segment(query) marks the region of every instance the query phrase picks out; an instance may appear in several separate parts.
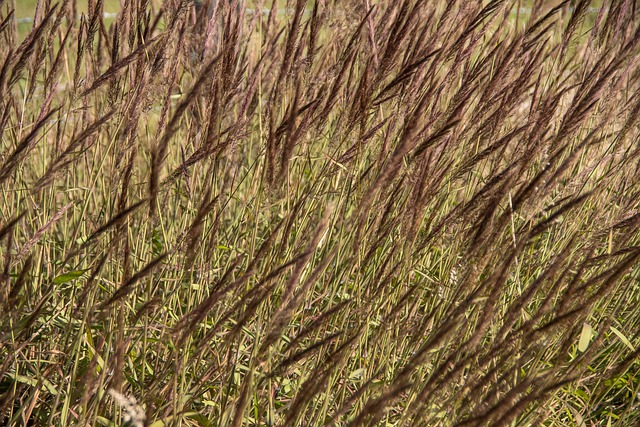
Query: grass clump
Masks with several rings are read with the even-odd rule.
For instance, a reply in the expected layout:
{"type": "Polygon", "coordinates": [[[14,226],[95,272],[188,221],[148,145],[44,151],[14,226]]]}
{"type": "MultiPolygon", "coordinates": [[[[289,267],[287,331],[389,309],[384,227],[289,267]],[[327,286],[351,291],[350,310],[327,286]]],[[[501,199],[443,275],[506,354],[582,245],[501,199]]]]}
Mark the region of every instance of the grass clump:
{"type": "Polygon", "coordinates": [[[301,425],[369,426],[374,425],[633,425],[638,423],[639,345],[638,121],[640,109],[639,27],[635,2],[403,1],[219,1],[210,15],[189,1],[124,1],[116,19],[105,21],[102,0],[88,2],[87,13],[76,17],[76,1],[38,1],[31,31],[20,38],[12,3],[0,1],[0,263],[0,422],[9,425],[200,425],[204,426],[301,425]]]}

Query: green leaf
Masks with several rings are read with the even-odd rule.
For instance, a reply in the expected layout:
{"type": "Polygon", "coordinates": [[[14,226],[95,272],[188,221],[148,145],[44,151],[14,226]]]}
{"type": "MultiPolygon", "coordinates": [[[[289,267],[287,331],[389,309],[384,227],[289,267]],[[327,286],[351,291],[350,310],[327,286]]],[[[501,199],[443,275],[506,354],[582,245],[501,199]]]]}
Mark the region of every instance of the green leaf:
{"type": "Polygon", "coordinates": [[[588,324],[587,323],[583,323],[582,331],[580,337],[578,346],[578,350],[581,352],[585,352],[588,347],[589,344],[592,337],[592,327],[588,324]]]}
{"type": "Polygon", "coordinates": [[[163,241],[163,237],[160,231],[157,228],[152,231],[152,252],[154,256],[155,257],[159,256],[163,251],[164,242],[163,241]]]}
{"type": "Polygon", "coordinates": [[[63,284],[76,279],[82,276],[82,275],[89,270],[86,269],[82,270],[73,270],[58,276],[53,279],[53,283],[56,284],[63,284]]]}
{"type": "Polygon", "coordinates": [[[626,337],[623,333],[616,328],[612,326],[610,326],[610,328],[618,337],[630,350],[634,352],[635,350],[634,346],[632,344],[626,337]]]}
{"type": "Polygon", "coordinates": [[[30,377],[23,375],[9,374],[8,376],[14,379],[15,381],[35,387],[39,384],[41,385],[41,389],[46,389],[49,393],[53,395],[57,395],[59,393],[55,387],[50,381],[45,378],[38,379],[34,377],[30,377]]]}
{"type": "Polygon", "coordinates": [[[362,379],[365,372],[365,370],[364,368],[360,368],[351,372],[349,376],[349,380],[358,380],[362,379]]]}

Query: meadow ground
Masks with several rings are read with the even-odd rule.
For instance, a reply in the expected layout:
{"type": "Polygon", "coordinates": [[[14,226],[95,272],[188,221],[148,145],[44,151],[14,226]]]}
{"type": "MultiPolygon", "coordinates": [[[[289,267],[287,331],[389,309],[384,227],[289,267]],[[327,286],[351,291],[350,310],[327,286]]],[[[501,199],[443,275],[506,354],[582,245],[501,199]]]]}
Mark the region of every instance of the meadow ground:
{"type": "Polygon", "coordinates": [[[640,424],[640,173],[640,22],[635,1],[558,1],[292,0],[223,2],[211,23],[187,1],[79,2],[0,0],[0,425],[155,426],[631,426],[640,424]],[[23,16],[33,16],[33,23],[17,24],[23,16]]]}

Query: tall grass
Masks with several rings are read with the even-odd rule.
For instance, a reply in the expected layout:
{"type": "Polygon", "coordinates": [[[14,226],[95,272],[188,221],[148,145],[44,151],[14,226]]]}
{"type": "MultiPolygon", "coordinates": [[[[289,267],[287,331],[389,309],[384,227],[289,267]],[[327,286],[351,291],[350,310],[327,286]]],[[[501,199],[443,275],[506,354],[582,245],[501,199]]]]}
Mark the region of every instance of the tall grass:
{"type": "Polygon", "coordinates": [[[11,2],[0,1],[0,423],[8,425],[62,425],[342,426],[633,425],[640,423],[639,199],[640,31],[636,1],[467,1],[219,1],[210,20],[189,1],[167,0],[160,8],[146,0],[126,1],[114,22],[104,22],[102,0],[88,1],[88,13],[76,17],[76,1],[38,1],[31,31],[21,40],[11,2]]]}

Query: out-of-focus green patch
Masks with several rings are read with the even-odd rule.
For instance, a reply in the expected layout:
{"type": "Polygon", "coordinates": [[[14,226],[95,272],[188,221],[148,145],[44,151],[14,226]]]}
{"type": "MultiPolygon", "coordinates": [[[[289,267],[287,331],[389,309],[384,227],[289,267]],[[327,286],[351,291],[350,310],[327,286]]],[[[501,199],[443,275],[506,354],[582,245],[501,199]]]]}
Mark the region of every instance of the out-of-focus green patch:
{"type": "MultiPolygon", "coordinates": [[[[12,7],[15,11],[15,16],[17,20],[18,32],[20,39],[23,39],[28,34],[32,27],[33,19],[35,13],[38,0],[22,0],[18,1],[15,1],[12,7]]],[[[104,13],[109,15],[117,13],[120,9],[120,2],[117,0],[104,0],[104,13]]],[[[77,4],[77,13],[80,14],[87,13],[88,7],[88,1],[79,1],[77,4]]],[[[114,18],[108,15],[105,19],[105,24],[110,25],[114,18]]]]}

